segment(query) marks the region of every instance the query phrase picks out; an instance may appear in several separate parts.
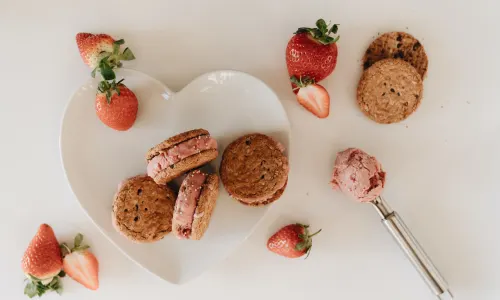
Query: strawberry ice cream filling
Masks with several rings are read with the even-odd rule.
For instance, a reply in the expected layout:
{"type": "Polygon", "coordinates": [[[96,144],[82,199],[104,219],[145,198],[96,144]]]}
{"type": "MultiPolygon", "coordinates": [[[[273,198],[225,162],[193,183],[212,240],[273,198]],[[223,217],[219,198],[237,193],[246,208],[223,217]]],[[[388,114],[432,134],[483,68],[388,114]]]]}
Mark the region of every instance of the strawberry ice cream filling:
{"type": "Polygon", "coordinates": [[[189,239],[192,229],[192,225],[195,218],[199,218],[203,215],[195,216],[195,212],[203,185],[207,179],[207,175],[196,169],[187,176],[181,185],[178,195],[174,210],[174,222],[176,225],[173,231],[176,236],[181,239],[189,239]]]}
{"type": "Polygon", "coordinates": [[[350,148],[341,152],[337,156],[332,177],[331,184],[334,189],[341,191],[355,200],[362,202],[367,202],[372,201],[382,193],[385,183],[385,173],[382,169],[381,164],[377,161],[375,157],[371,156],[359,149],[354,148],[350,148]]]}
{"type": "Polygon", "coordinates": [[[203,135],[188,140],[167,149],[163,151],[158,155],[152,158],[149,162],[147,168],[147,173],[149,177],[154,177],[161,171],[171,166],[188,157],[199,153],[203,151],[213,149],[217,149],[217,144],[216,140],[211,137],[207,135],[203,135]]]}

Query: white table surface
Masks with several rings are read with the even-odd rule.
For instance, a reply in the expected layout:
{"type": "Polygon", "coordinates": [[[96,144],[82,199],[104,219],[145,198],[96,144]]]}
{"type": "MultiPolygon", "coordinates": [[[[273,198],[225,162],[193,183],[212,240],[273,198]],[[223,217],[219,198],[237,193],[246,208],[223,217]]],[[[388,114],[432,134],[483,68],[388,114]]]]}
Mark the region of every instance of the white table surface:
{"type": "MultiPolygon", "coordinates": [[[[21,255],[41,222],[52,224],[60,239],[70,238],[78,231],[84,233],[100,262],[100,289],[94,293],[68,279],[64,281],[66,299],[272,299],[378,299],[411,300],[434,299],[381,224],[371,207],[358,204],[331,190],[328,184],[336,152],[350,146],[359,147],[378,157],[388,173],[385,197],[400,213],[449,283],[457,299],[500,300],[500,240],[499,229],[500,171],[500,63],[498,29],[500,25],[500,5],[491,1],[291,1],[222,1],[115,1],[23,1],[2,0],[0,4],[0,77],[1,87],[0,130],[2,139],[0,157],[3,214],[0,229],[0,283],[3,299],[23,299],[23,276],[20,266],[21,255]],[[293,128],[290,182],[286,196],[276,204],[253,235],[226,260],[188,284],[179,287],[164,282],[137,266],[114,248],[82,211],[65,180],[58,150],[59,129],[64,108],[74,90],[87,80],[90,72],[80,59],[74,38],[79,31],[103,32],[125,39],[138,58],[128,66],[154,76],[175,90],[179,90],[196,76],[207,71],[227,68],[245,71],[261,78],[277,92],[289,115],[293,128]],[[354,93],[361,70],[359,61],[366,47],[377,33],[392,30],[406,30],[420,38],[431,58],[423,103],[416,114],[403,123],[386,126],[378,125],[365,118],[356,106],[354,93]],[[316,119],[297,104],[289,88],[284,58],[286,43],[297,26],[313,25],[318,16],[340,23],[339,60],[336,70],[324,83],[332,98],[331,116],[325,120],[316,119]],[[324,230],[315,240],[311,256],[306,260],[286,260],[268,252],[265,247],[266,238],[283,223],[302,221],[324,230]]],[[[60,299],[55,293],[44,299],[60,299]]]]}

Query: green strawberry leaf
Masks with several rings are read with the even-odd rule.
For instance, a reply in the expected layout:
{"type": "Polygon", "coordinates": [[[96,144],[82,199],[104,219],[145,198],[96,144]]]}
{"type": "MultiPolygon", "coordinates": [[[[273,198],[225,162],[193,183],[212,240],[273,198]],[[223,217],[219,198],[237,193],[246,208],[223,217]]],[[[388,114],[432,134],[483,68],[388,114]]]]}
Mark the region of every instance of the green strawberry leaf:
{"type": "Polygon", "coordinates": [[[66,276],[66,274],[62,269],[58,275],[58,276],[62,278],[66,276]]]}
{"type": "Polygon", "coordinates": [[[339,24],[333,24],[329,29],[329,24],[326,23],[323,18],[316,21],[316,28],[301,27],[293,34],[307,33],[315,40],[323,45],[327,45],[332,44],[338,41],[339,37],[330,36],[331,33],[336,34],[338,31],[339,24]]]}
{"type": "Polygon", "coordinates": [[[337,34],[338,30],[338,28],[339,24],[336,24],[332,25],[332,26],[328,32],[328,34],[333,33],[333,34],[337,34]]]}
{"type": "Polygon", "coordinates": [[[132,51],[128,48],[127,47],[119,57],[119,59],[127,61],[134,60],[135,58],[135,57],[132,51]]]}
{"type": "Polygon", "coordinates": [[[98,68],[97,67],[93,69],[91,73],[91,77],[94,78],[95,78],[96,72],[98,68]]]}
{"type": "Polygon", "coordinates": [[[63,289],[61,285],[59,285],[55,290],[57,294],[62,295],[63,289]]]}
{"type": "Polygon", "coordinates": [[[112,91],[108,90],[106,92],[106,99],[108,104],[112,103],[111,102],[111,96],[112,98],[111,92],[112,91]]]}
{"type": "Polygon", "coordinates": [[[33,298],[33,297],[38,295],[38,292],[36,283],[30,282],[27,284],[26,285],[24,290],[24,294],[28,296],[29,298],[33,298]]]}
{"type": "Polygon", "coordinates": [[[76,248],[80,247],[83,240],[83,235],[80,233],[79,233],[75,236],[74,241],[74,248],[76,248]]]}
{"type": "MultiPolygon", "coordinates": [[[[61,243],[60,246],[61,253],[62,257],[64,257],[70,253],[71,253],[71,251],[69,247],[66,243],[61,243]]],[[[100,88],[101,87],[97,88],[100,89],[100,88]]]]}
{"type": "Polygon", "coordinates": [[[298,243],[295,247],[295,250],[299,251],[303,251],[306,248],[307,244],[306,242],[302,242],[298,243]]]}
{"type": "Polygon", "coordinates": [[[308,33],[312,30],[310,28],[304,27],[300,27],[300,29],[299,27],[295,33],[294,31],[294,34],[307,33],[308,33]]]}
{"type": "MultiPolygon", "coordinates": [[[[91,248],[87,245],[82,245],[78,247],[75,247],[73,250],[73,252],[83,251],[89,248],[91,248]]],[[[118,94],[119,96],[119,91],[118,94]]]]}
{"type": "Polygon", "coordinates": [[[59,285],[59,281],[58,277],[54,277],[51,281],[47,286],[47,287],[52,288],[57,287],[59,285]]]}
{"type": "Polygon", "coordinates": [[[298,86],[302,85],[301,84],[300,80],[295,76],[291,76],[290,79],[291,82],[298,86]]]}
{"type": "Polygon", "coordinates": [[[328,31],[328,27],[326,23],[323,19],[319,19],[318,21],[317,19],[316,25],[318,28],[322,33],[326,33],[328,31]]]}
{"type": "Polygon", "coordinates": [[[38,296],[42,296],[49,288],[40,283],[38,283],[37,285],[36,283],[37,294],[38,296]]]}
{"type": "Polygon", "coordinates": [[[120,46],[124,44],[124,40],[122,39],[118,40],[113,43],[113,52],[111,52],[115,55],[119,53],[120,46]]]}
{"type": "Polygon", "coordinates": [[[111,67],[107,66],[105,67],[100,69],[101,73],[102,76],[104,80],[114,80],[116,77],[115,73],[111,67]]]}

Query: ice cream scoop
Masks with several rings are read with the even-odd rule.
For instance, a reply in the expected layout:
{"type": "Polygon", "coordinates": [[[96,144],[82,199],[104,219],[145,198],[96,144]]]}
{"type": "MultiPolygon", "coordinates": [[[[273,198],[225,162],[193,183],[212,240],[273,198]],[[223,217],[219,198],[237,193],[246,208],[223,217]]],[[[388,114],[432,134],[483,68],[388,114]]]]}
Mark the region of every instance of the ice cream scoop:
{"type": "Polygon", "coordinates": [[[427,284],[433,293],[440,299],[452,299],[453,297],[447,286],[447,284],[435,266],[414,237],[397,212],[391,209],[381,196],[380,197],[385,185],[385,173],[376,158],[357,148],[349,148],[337,154],[331,182],[334,189],[340,190],[351,198],[360,202],[371,203],[375,208],[379,214],[384,224],[395,240],[427,284]]]}
{"type": "Polygon", "coordinates": [[[359,149],[353,148],[349,148],[344,151],[338,153],[336,160],[331,183],[334,189],[338,189],[352,198],[358,201],[363,202],[373,201],[376,197],[380,195],[383,190],[385,183],[385,174],[380,163],[372,156],[359,149]]]}

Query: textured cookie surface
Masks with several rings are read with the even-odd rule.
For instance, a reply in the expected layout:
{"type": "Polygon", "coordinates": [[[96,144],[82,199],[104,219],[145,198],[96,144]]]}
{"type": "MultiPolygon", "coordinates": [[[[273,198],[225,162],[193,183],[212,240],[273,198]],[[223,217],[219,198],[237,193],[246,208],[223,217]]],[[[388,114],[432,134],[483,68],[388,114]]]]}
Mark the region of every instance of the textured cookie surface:
{"type": "Polygon", "coordinates": [[[225,188],[231,196],[237,199],[244,199],[247,203],[262,202],[271,198],[279,189],[283,188],[288,176],[288,160],[282,151],[282,147],[272,138],[262,134],[257,133],[243,136],[232,142],[225,150],[222,158],[220,170],[220,176],[225,188]]]}
{"type": "Polygon", "coordinates": [[[183,159],[179,162],[172,165],[167,168],[160,171],[154,178],[155,182],[162,185],[167,183],[189,171],[196,168],[201,166],[217,158],[218,154],[218,150],[210,149],[211,150],[206,150],[196,154],[183,159]]]}
{"type": "Polygon", "coordinates": [[[175,194],[169,187],[157,185],[149,176],[137,176],[126,180],[121,184],[114,198],[112,216],[114,228],[129,239],[136,242],[152,242],[160,240],[172,230],[172,220],[175,201],[175,194]]]}
{"type": "Polygon", "coordinates": [[[210,174],[207,179],[202,189],[196,210],[195,211],[192,227],[191,239],[196,240],[200,240],[203,236],[209,225],[213,211],[216,205],[216,203],[219,193],[219,177],[215,174],[210,174]]]}
{"type": "Polygon", "coordinates": [[[198,136],[203,135],[209,135],[208,131],[204,129],[197,129],[193,130],[178,134],[166,140],[161,143],[150,149],[146,155],[146,159],[149,161],[155,156],[157,155],[163,150],[167,149],[185,141],[198,136]]]}
{"type": "Polygon", "coordinates": [[[423,80],[428,70],[428,58],[423,46],[416,38],[409,34],[404,32],[390,32],[382,35],[373,41],[366,51],[363,60],[363,66],[365,70],[378,61],[389,58],[401,59],[410,63],[417,71],[423,80]]]}
{"type": "Polygon", "coordinates": [[[363,73],[358,86],[357,93],[357,101],[359,106],[363,113],[376,122],[384,124],[388,124],[398,122],[405,119],[416,110],[421,101],[423,93],[423,86],[421,78],[415,69],[408,63],[402,60],[396,59],[386,59],[377,62],[363,73]]]}
{"type": "Polygon", "coordinates": [[[261,202],[258,202],[248,203],[239,199],[235,199],[242,204],[249,206],[256,207],[265,206],[270,204],[274,202],[280,198],[283,194],[286,188],[287,184],[287,181],[284,186],[282,188],[275,192],[275,194],[270,198],[261,202]]]}

